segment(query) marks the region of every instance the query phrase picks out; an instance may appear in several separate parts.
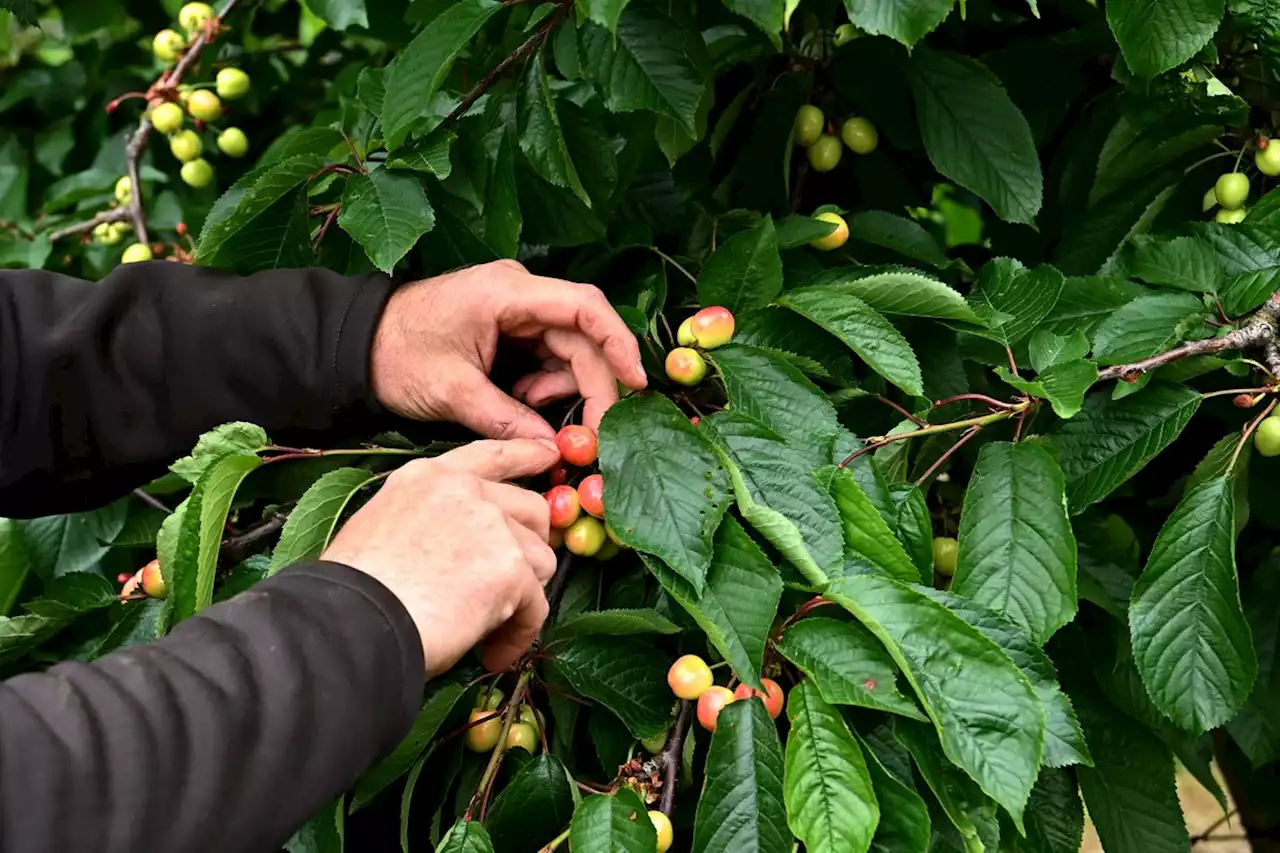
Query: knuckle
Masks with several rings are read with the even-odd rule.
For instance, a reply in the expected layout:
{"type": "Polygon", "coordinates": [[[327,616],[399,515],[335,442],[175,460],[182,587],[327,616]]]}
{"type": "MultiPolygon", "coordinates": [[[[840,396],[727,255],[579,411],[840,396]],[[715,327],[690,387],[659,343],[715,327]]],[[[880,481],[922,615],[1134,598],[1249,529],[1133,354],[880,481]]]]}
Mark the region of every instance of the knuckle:
{"type": "Polygon", "coordinates": [[[492,265],[502,267],[508,270],[520,273],[527,273],[527,268],[521,263],[514,259],[506,259],[505,258],[491,262],[492,265]]]}

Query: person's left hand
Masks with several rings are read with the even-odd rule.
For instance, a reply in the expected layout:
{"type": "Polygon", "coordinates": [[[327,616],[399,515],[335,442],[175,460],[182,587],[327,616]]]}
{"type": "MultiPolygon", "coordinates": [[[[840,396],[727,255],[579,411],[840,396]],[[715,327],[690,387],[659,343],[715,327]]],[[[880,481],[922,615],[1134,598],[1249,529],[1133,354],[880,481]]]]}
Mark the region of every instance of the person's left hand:
{"type": "Polygon", "coordinates": [[[532,275],[517,261],[501,260],[411,284],[393,293],[377,329],[372,354],[372,384],[379,403],[396,414],[422,420],[457,422],[488,438],[553,438],[556,431],[531,408],[580,393],[584,400],[583,423],[595,430],[608,407],[618,400],[617,381],[637,390],[647,385],[637,340],[596,287],[532,275]],[[543,362],[541,371],[521,378],[512,391],[524,404],[500,390],[488,379],[501,338],[530,342],[543,362]]]}

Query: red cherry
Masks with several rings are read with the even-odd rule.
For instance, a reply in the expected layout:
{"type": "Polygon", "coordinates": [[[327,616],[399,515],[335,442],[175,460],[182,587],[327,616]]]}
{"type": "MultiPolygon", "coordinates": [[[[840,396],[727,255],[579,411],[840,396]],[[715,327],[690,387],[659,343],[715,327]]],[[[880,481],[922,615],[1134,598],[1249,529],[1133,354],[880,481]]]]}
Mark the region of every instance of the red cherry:
{"type": "Polygon", "coordinates": [[[744,683],[739,685],[734,692],[735,699],[745,699],[755,696],[760,697],[763,701],[771,719],[777,719],[783,711],[785,697],[781,687],[773,680],[762,677],[761,682],[765,688],[764,692],[752,688],[744,683]]]}
{"type": "Polygon", "coordinates": [[[557,467],[550,472],[550,482],[552,486],[559,486],[567,483],[568,477],[568,471],[563,467],[557,467]]]}
{"type": "Polygon", "coordinates": [[[603,480],[601,474],[592,474],[582,480],[577,489],[578,498],[582,509],[596,518],[604,518],[603,487],[603,480]]]}
{"type": "Polygon", "coordinates": [[[562,458],[570,464],[581,467],[589,466],[596,460],[598,452],[597,438],[594,432],[587,427],[579,425],[569,425],[562,428],[557,435],[556,442],[562,458]]]}
{"type": "Polygon", "coordinates": [[[722,306],[712,306],[701,310],[691,317],[690,330],[697,343],[705,349],[712,349],[729,342],[735,331],[735,319],[730,311],[722,306]]]}
{"type": "Polygon", "coordinates": [[[694,416],[689,419],[691,424],[696,427],[700,422],[700,417],[694,416]]]}
{"type": "Polygon", "coordinates": [[[580,514],[580,504],[577,491],[567,484],[554,487],[545,494],[549,506],[551,527],[558,529],[567,528],[575,522],[580,514]]]}
{"type": "Polygon", "coordinates": [[[716,685],[708,689],[700,695],[697,701],[697,715],[699,722],[706,730],[714,732],[720,712],[726,705],[735,701],[735,696],[728,688],[716,685]]]}

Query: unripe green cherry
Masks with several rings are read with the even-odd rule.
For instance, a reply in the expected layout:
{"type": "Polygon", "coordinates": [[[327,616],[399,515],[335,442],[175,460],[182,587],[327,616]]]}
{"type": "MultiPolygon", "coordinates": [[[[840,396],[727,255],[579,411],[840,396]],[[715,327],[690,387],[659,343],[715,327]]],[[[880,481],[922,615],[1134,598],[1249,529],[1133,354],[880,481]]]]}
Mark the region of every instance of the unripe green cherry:
{"type": "Polygon", "coordinates": [[[692,317],[685,319],[678,328],[677,333],[677,342],[680,346],[689,347],[695,345],[696,341],[692,329],[692,317]]]}
{"type": "Polygon", "coordinates": [[[816,171],[826,173],[837,167],[842,155],[842,146],[840,140],[830,135],[824,135],[808,148],[807,154],[810,165],[816,171]]]}
{"type": "Polygon", "coordinates": [[[203,149],[203,144],[199,135],[192,130],[188,129],[175,134],[170,140],[171,153],[182,163],[190,163],[201,156],[203,149]]]}
{"type": "Polygon", "coordinates": [[[175,103],[167,102],[156,105],[150,112],[150,120],[157,131],[167,135],[175,133],[182,127],[185,117],[182,107],[175,103]]]}
{"type": "Polygon", "coordinates": [[[229,127],[218,135],[216,142],[218,148],[225,154],[234,158],[242,157],[248,152],[249,144],[245,134],[239,127],[229,127]]]}
{"type": "Polygon", "coordinates": [[[114,189],[114,194],[118,203],[123,205],[131,203],[132,198],[132,185],[131,180],[127,175],[117,180],[114,189]]]}
{"type": "Polygon", "coordinates": [[[667,730],[653,737],[641,740],[641,746],[648,752],[653,755],[659,755],[665,746],[668,736],[669,730],[667,730]]]}
{"type": "Polygon", "coordinates": [[[1266,457],[1272,457],[1280,455],[1280,417],[1270,416],[1262,421],[1256,430],[1254,436],[1254,444],[1260,454],[1266,457]]]}
{"type": "Polygon", "coordinates": [[[217,94],[226,100],[234,100],[244,96],[249,91],[251,83],[249,76],[242,69],[231,67],[220,69],[216,77],[216,88],[217,94]]]}
{"type": "Polygon", "coordinates": [[[469,723],[474,724],[467,730],[465,740],[467,748],[473,752],[480,753],[491,752],[501,738],[503,723],[501,715],[489,710],[475,709],[469,714],[469,723]]]}
{"type": "Polygon", "coordinates": [[[1218,202],[1215,189],[1214,187],[1210,187],[1205,193],[1202,199],[1202,212],[1207,212],[1217,206],[1218,202]]]}
{"type": "Polygon", "coordinates": [[[863,155],[871,153],[878,146],[878,132],[874,124],[866,118],[860,117],[851,117],[844,122],[841,131],[841,137],[845,145],[856,154],[863,155]]]}
{"type": "Polygon", "coordinates": [[[1266,147],[1256,151],[1254,162],[1260,173],[1272,177],[1280,175],[1280,144],[1272,140],[1266,147]]]}
{"type": "Polygon", "coordinates": [[[202,29],[205,23],[215,17],[214,11],[210,5],[202,2],[192,2],[186,4],[180,9],[178,17],[179,25],[189,33],[202,29]]]}
{"type": "Polygon", "coordinates": [[[813,217],[820,221],[835,224],[835,228],[831,233],[811,241],[809,245],[814,248],[824,251],[830,251],[841,247],[847,242],[849,231],[847,223],[842,216],[833,212],[825,212],[813,217]]]}
{"type": "Polygon", "coordinates": [[[935,568],[939,575],[946,577],[952,576],[956,570],[958,551],[958,541],[952,537],[934,537],[933,542],[933,552],[935,568]]]}
{"type": "Polygon", "coordinates": [[[498,709],[501,705],[505,697],[504,691],[496,687],[490,687],[482,690],[477,698],[475,708],[490,711],[498,709]]]}
{"type": "Polygon", "coordinates": [[[142,262],[151,260],[153,256],[150,248],[147,244],[135,243],[127,247],[122,254],[121,263],[127,263],[142,262]]]}
{"type": "Polygon", "coordinates": [[[193,117],[208,122],[216,121],[222,114],[222,104],[218,96],[211,91],[200,89],[191,92],[187,100],[186,106],[188,111],[193,117]]]}
{"type": "Polygon", "coordinates": [[[564,531],[564,537],[565,547],[572,553],[579,556],[594,556],[603,546],[606,536],[603,524],[592,516],[582,516],[564,531]]]}
{"type": "Polygon", "coordinates": [[[538,743],[538,736],[534,726],[524,722],[517,722],[512,725],[509,730],[506,744],[508,749],[520,748],[530,753],[536,752],[538,743]]]}
{"type": "Polygon", "coordinates": [[[174,62],[186,47],[186,41],[182,35],[171,29],[164,29],[157,33],[153,39],[152,48],[154,55],[163,62],[174,62]]]}
{"type": "Polygon", "coordinates": [[[1224,224],[1237,224],[1244,221],[1247,216],[1247,212],[1244,208],[1231,210],[1223,208],[1216,213],[1214,218],[1216,222],[1224,224]]]}
{"type": "Polygon", "coordinates": [[[111,223],[110,228],[112,234],[116,239],[117,241],[132,230],[132,226],[127,222],[120,221],[118,222],[111,223]]]}
{"type": "Polygon", "coordinates": [[[699,310],[690,320],[690,330],[697,344],[707,350],[714,349],[727,343],[731,340],[735,330],[735,320],[733,314],[724,306],[712,306],[699,310]]]}
{"type": "Polygon", "coordinates": [[[706,376],[706,363],[700,353],[693,349],[686,347],[678,347],[669,352],[665,361],[665,367],[668,377],[681,385],[690,386],[697,385],[706,376]]]}
{"type": "Polygon", "coordinates": [[[846,23],[839,26],[835,31],[833,37],[833,42],[835,47],[840,47],[858,37],[858,29],[851,24],[846,23]]]}
{"type": "Polygon", "coordinates": [[[213,181],[214,175],[211,165],[205,159],[199,158],[183,164],[180,173],[182,180],[189,185],[196,188],[202,188],[209,185],[213,181]]]}
{"type": "Polygon", "coordinates": [[[113,229],[111,223],[99,223],[93,230],[93,236],[96,242],[102,245],[113,245],[118,243],[121,238],[117,231],[113,229]]]}
{"type": "Polygon", "coordinates": [[[1249,195],[1250,185],[1248,177],[1241,172],[1232,172],[1221,175],[1215,183],[1215,194],[1219,203],[1224,209],[1233,210],[1242,208],[1249,195]]]}
{"type": "Polygon", "coordinates": [[[822,110],[815,106],[806,104],[800,107],[794,120],[793,133],[796,144],[806,147],[813,145],[821,136],[825,122],[825,118],[822,110]]]}

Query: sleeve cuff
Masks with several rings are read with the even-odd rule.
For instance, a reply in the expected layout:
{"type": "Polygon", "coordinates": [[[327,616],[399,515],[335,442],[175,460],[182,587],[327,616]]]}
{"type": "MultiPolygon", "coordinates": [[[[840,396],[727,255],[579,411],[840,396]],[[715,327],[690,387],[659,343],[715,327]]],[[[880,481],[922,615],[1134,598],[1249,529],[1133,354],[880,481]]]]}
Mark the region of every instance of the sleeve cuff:
{"type": "Polygon", "coordinates": [[[388,300],[398,285],[395,281],[382,274],[370,274],[356,287],[342,319],[334,349],[333,360],[337,406],[381,415],[384,411],[372,394],[371,359],[374,336],[388,300]]]}

